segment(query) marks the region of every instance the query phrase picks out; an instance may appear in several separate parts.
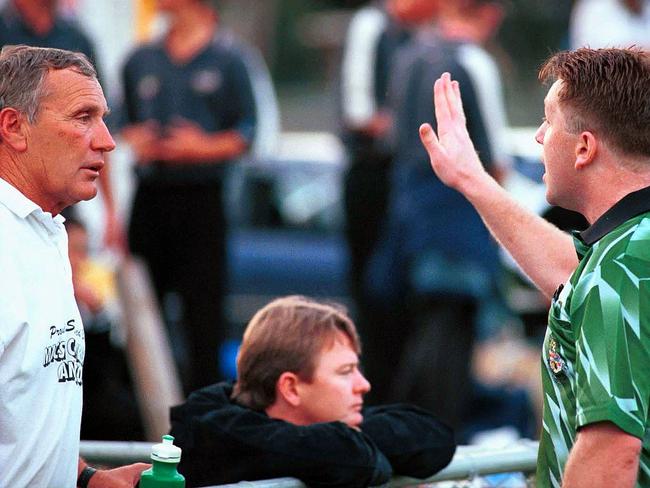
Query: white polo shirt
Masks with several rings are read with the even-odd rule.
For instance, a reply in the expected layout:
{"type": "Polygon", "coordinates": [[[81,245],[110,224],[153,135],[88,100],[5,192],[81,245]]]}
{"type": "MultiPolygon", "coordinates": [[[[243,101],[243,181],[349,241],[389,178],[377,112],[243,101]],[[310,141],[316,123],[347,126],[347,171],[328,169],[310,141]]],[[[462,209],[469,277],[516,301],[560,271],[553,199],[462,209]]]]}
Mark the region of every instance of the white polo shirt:
{"type": "Polygon", "coordinates": [[[76,484],[82,400],[82,368],[85,351],[84,332],[74,295],[67,246],[67,236],[61,216],[53,217],[4,180],[0,179],[0,487],[74,488],[76,484]]]}

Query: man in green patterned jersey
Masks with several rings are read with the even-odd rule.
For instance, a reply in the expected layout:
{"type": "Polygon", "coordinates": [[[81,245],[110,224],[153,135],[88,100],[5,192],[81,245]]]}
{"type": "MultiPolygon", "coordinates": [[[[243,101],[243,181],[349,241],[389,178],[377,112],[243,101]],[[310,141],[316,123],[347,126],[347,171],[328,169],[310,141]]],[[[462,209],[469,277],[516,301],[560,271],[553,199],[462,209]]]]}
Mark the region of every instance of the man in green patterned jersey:
{"type": "Polygon", "coordinates": [[[650,487],[650,435],[648,415],[650,388],[650,54],[637,49],[582,49],[554,54],[540,70],[540,80],[553,82],[545,99],[545,117],[534,138],[542,145],[548,202],[583,214],[591,226],[572,238],[538,216],[524,209],[484,171],[466,130],[459,86],[445,73],[434,85],[437,134],[428,123],[421,126],[420,134],[438,178],[462,193],[476,208],[497,240],[506,248],[542,292],[552,300],[542,359],[544,414],[536,483],[540,487],[650,487]]]}

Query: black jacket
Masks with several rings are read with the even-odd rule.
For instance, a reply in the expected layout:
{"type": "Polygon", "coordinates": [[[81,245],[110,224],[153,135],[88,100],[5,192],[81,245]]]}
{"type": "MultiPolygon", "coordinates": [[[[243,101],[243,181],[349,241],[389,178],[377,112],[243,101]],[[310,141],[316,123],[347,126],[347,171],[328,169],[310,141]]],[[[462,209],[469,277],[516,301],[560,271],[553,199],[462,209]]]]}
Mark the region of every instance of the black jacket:
{"type": "Polygon", "coordinates": [[[447,465],[454,454],[455,444],[452,431],[425,411],[412,406],[395,405],[365,409],[360,432],[340,422],[320,423],[307,426],[300,426],[268,417],[265,413],[252,410],[230,400],[233,385],[220,383],[206,387],[191,394],[186,403],[171,409],[172,434],[176,444],[183,449],[179,470],[186,478],[188,487],[212,485],[284,477],[295,477],[312,487],[362,487],[383,484],[394,474],[423,478],[430,476],[447,465]]]}

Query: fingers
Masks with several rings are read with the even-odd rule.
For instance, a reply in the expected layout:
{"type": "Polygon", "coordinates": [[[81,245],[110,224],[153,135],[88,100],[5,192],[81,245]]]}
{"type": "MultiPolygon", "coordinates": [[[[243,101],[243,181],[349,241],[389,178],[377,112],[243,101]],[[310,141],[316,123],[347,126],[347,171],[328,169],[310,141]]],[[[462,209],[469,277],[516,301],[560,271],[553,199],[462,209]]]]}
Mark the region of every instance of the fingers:
{"type": "Polygon", "coordinates": [[[432,161],[437,160],[440,154],[440,147],[438,138],[436,134],[429,123],[423,123],[419,129],[419,133],[421,141],[428,153],[430,158],[432,161]]]}
{"type": "Polygon", "coordinates": [[[444,96],[444,101],[447,105],[448,110],[451,118],[454,118],[458,113],[457,103],[456,98],[456,94],[453,87],[454,82],[458,86],[458,81],[452,81],[450,74],[446,72],[441,76],[441,80],[444,96]]]}
{"type": "Polygon", "coordinates": [[[434,83],[434,104],[436,112],[436,117],[440,126],[441,122],[443,125],[450,121],[459,117],[464,120],[465,116],[460,91],[459,83],[454,80],[452,81],[449,73],[443,73],[441,77],[434,83]]]}
{"type": "Polygon", "coordinates": [[[450,108],[447,100],[447,96],[445,88],[445,75],[449,75],[446,72],[442,77],[435,81],[434,86],[434,105],[436,118],[439,131],[449,123],[451,116],[450,108]]]}
{"type": "Polygon", "coordinates": [[[461,118],[464,122],[465,118],[460,93],[459,82],[451,80],[451,75],[445,71],[441,76],[434,84],[434,104],[439,133],[444,133],[456,119],[461,118]]]}
{"type": "Polygon", "coordinates": [[[438,144],[438,139],[434,131],[429,123],[424,123],[419,127],[419,132],[421,140],[425,147],[427,147],[438,144]]]}
{"type": "Polygon", "coordinates": [[[454,99],[454,104],[456,113],[465,120],[464,108],[463,107],[459,84],[458,81],[451,81],[453,95],[454,99]]]}

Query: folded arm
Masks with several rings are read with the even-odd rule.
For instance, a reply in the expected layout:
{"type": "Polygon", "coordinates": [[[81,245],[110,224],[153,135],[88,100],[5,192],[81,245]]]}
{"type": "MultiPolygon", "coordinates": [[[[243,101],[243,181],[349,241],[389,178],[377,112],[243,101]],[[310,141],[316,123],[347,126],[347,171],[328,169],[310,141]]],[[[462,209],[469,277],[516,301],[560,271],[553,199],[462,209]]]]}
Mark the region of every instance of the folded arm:
{"type": "Polygon", "coordinates": [[[183,451],[180,470],[192,484],[198,486],[283,477],[294,477],[313,487],[361,487],[379,485],[388,481],[392,474],[391,466],[385,456],[367,435],[339,422],[319,423],[306,426],[299,426],[281,420],[269,418],[266,414],[230,402],[224,398],[213,399],[221,393],[215,391],[191,395],[186,404],[172,409],[172,434],[183,451]]]}
{"type": "Polygon", "coordinates": [[[433,475],[448,465],[454,454],[456,447],[453,431],[426,411],[414,406],[400,404],[377,407],[371,407],[364,411],[364,421],[361,426],[361,430],[371,439],[388,459],[395,473],[422,479],[433,475]]]}

